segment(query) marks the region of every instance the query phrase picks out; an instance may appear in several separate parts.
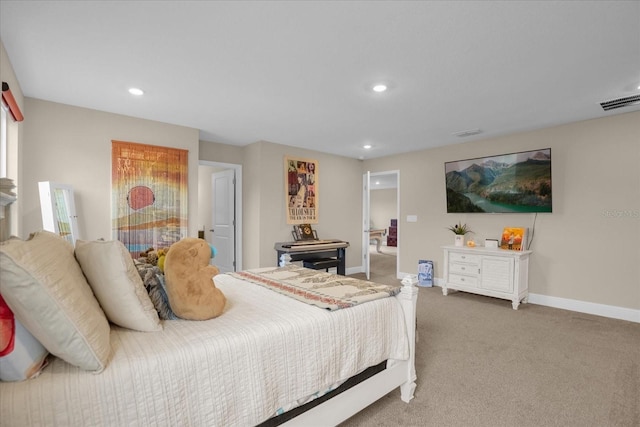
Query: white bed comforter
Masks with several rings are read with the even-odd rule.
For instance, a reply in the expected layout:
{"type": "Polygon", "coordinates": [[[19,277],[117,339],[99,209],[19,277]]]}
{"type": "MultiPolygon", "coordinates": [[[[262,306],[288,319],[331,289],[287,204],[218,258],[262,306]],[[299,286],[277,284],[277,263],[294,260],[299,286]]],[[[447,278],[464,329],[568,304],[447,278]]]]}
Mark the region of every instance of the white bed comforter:
{"type": "Polygon", "coordinates": [[[308,305],[253,284],[220,274],[214,280],[227,297],[228,303],[223,316],[207,321],[164,321],[164,331],[144,333],[113,327],[111,333],[112,355],[108,367],[100,374],[87,373],[55,357],[38,378],[22,382],[0,384],[0,426],[50,425],[70,426],[253,426],[274,415],[279,408],[286,408],[298,400],[328,387],[386,359],[408,359],[408,341],[401,308],[395,297],[391,297],[332,312],[308,305]]]}

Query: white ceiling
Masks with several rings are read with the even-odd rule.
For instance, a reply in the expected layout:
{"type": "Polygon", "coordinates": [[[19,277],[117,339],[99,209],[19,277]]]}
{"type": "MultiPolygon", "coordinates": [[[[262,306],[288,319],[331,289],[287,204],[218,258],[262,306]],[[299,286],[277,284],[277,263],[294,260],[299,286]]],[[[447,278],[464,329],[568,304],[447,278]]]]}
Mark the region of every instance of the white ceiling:
{"type": "Polygon", "coordinates": [[[200,139],[242,146],[263,140],[356,158],[370,158],[498,136],[581,120],[640,110],[640,105],[604,112],[598,103],[640,93],[640,1],[489,1],[435,2],[239,1],[0,1],[1,37],[26,96],[200,129],[200,139]],[[374,94],[369,87],[382,80],[391,87],[386,93],[374,94]],[[451,134],[479,127],[483,132],[464,139],[451,134]],[[135,85],[147,93],[141,98],[133,98],[126,90],[135,85]],[[361,148],[366,142],[374,146],[368,151],[361,148]]]}

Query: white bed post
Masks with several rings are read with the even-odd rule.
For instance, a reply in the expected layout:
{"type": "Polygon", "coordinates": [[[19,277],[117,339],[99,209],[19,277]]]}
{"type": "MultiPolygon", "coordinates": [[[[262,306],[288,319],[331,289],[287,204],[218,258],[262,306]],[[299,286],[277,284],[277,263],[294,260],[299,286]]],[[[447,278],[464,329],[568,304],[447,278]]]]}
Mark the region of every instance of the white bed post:
{"type": "Polygon", "coordinates": [[[409,347],[410,353],[407,365],[407,381],[401,385],[401,399],[408,403],[414,396],[414,391],[416,387],[415,355],[416,349],[416,332],[417,314],[416,310],[418,294],[417,280],[402,280],[402,288],[400,292],[397,296],[403,310],[409,342],[409,347]]]}

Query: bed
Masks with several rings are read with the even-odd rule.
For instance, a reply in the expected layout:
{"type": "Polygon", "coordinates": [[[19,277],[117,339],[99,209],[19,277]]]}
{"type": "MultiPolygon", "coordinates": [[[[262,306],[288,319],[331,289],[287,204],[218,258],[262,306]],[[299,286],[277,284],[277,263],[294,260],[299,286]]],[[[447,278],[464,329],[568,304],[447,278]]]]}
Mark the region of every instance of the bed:
{"type": "MultiPolygon", "coordinates": [[[[215,284],[226,294],[228,303],[222,316],[206,321],[171,320],[162,322],[162,331],[141,332],[110,324],[109,338],[111,349],[108,363],[100,373],[88,372],[57,357],[49,356],[49,364],[37,377],[25,381],[0,383],[0,425],[63,425],[67,426],[118,425],[254,426],[272,420],[341,386],[347,380],[373,366],[384,366],[383,370],[334,397],[287,421],[283,425],[336,425],[388,393],[400,387],[402,400],[410,402],[415,388],[415,309],[418,291],[414,284],[403,285],[397,295],[330,310],[306,303],[250,281],[237,274],[223,274],[215,277],[215,284]]],[[[270,272],[274,267],[254,271],[258,273],[270,272]]],[[[313,274],[334,275],[311,270],[313,274]]]]}

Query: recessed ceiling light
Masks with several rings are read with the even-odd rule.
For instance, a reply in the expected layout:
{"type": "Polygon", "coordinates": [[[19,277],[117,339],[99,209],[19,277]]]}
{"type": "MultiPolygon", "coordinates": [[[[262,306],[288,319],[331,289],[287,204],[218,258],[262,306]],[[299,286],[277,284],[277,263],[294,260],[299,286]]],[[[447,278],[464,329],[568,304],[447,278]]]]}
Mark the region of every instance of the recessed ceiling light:
{"type": "Polygon", "coordinates": [[[386,91],[387,89],[387,85],[383,84],[377,84],[372,87],[373,91],[380,93],[386,91]]]}
{"type": "Polygon", "coordinates": [[[368,149],[367,150],[372,148],[372,145],[368,144],[367,144],[363,146],[364,149],[368,149]]]}
{"type": "Polygon", "coordinates": [[[140,96],[144,94],[144,91],[138,88],[131,88],[128,90],[130,94],[137,96],[140,96]]]}

